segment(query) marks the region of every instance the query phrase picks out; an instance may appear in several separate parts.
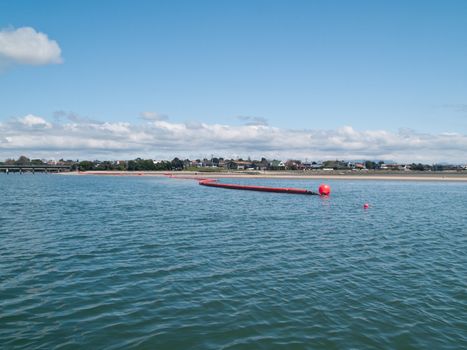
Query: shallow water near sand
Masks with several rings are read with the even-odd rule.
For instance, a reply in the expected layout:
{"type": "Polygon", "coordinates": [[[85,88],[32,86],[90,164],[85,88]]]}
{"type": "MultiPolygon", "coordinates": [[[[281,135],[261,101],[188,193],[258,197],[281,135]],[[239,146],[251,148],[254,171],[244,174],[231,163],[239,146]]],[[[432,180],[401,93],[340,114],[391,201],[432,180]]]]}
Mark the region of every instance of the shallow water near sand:
{"type": "MultiPolygon", "coordinates": [[[[85,348],[127,349],[131,348],[154,349],[458,349],[467,347],[467,183],[377,181],[328,181],[333,191],[329,198],[208,188],[198,185],[196,181],[151,177],[115,177],[0,174],[0,345],[6,349],[62,349],[85,348]],[[371,204],[368,210],[363,209],[364,202],[371,204]]],[[[237,179],[229,181],[243,184],[307,188],[316,191],[320,181],[262,179],[237,179]]]]}

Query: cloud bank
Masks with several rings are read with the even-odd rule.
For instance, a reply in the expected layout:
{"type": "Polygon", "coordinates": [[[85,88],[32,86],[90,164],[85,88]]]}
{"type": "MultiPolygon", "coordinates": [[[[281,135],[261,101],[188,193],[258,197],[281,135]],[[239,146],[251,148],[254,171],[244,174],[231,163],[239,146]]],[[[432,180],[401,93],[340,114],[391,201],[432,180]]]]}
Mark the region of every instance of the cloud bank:
{"type": "Polygon", "coordinates": [[[32,157],[49,158],[57,157],[87,159],[127,159],[136,157],[171,158],[175,156],[195,158],[213,155],[231,157],[239,156],[243,157],[294,158],[313,160],[336,159],[350,159],[393,160],[401,162],[444,162],[467,163],[467,135],[456,133],[426,134],[404,129],[397,132],[390,132],[382,130],[356,130],[349,125],[333,130],[303,129],[304,130],[284,129],[266,125],[243,125],[239,126],[199,123],[178,123],[155,117],[137,123],[121,122],[102,122],[79,117],[75,114],[61,112],[61,118],[55,118],[54,122],[48,121],[42,117],[30,114],[23,117],[14,118],[0,124],[0,159],[15,157],[24,154],[32,157]]]}
{"type": "Polygon", "coordinates": [[[50,40],[46,34],[39,32],[30,27],[23,27],[16,29],[2,29],[0,32],[0,58],[9,63],[36,65],[56,64],[64,62],[61,56],[61,50],[57,42],[53,40],[50,40]]]}

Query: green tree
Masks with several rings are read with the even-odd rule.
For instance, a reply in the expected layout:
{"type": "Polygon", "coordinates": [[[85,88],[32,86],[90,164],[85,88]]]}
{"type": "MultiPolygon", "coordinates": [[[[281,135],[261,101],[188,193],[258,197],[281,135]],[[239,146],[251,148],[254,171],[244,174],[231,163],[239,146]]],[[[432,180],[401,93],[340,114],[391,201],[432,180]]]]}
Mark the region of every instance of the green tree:
{"type": "Polygon", "coordinates": [[[120,162],[116,167],[116,170],[123,171],[127,170],[126,165],[124,162],[120,162]]]}
{"type": "Polygon", "coordinates": [[[79,170],[82,171],[89,171],[94,169],[94,163],[90,161],[83,161],[79,162],[79,170]]]}
{"type": "Polygon", "coordinates": [[[23,156],[23,155],[19,157],[18,160],[16,160],[15,164],[18,165],[29,165],[30,163],[30,159],[25,156],[23,156]]]}
{"type": "Polygon", "coordinates": [[[33,165],[42,165],[44,164],[42,160],[40,159],[33,159],[29,162],[33,165]]]}
{"type": "Polygon", "coordinates": [[[422,171],[430,170],[432,166],[426,165],[419,163],[418,164],[412,163],[410,166],[410,168],[411,170],[422,171]]]}
{"type": "Polygon", "coordinates": [[[100,163],[99,168],[103,170],[114,170],[114,166],[112,162],[110,161],[102,161],[104,162],[100,163]]]}
{"type": "Polygon", "coordinates": [[[128,161],[128,163],[127,170],[130,171],[134,171],[138,169],[136,169],[137,165],[136,161],[132,160],[128,161]]]}
{"type": "Polygon", "coordinates": [[[156,164],[155,165],[155,170],[172,170],[172,163],[167,161],[163,161],[156,164]]]}
{"type": "Polygon", "coordinates": [[[183,161],[176,157],[171,162],[173,171],[174,170],[182,170],[183,168],[183,161]]]}
{"type": "Polygon", "coordinates": [[[149,159],[145,160],[140,161],[140,165],[141,169],[139,170],[150,171],[155,170],[155,166],[153,160],[149,159]]]}

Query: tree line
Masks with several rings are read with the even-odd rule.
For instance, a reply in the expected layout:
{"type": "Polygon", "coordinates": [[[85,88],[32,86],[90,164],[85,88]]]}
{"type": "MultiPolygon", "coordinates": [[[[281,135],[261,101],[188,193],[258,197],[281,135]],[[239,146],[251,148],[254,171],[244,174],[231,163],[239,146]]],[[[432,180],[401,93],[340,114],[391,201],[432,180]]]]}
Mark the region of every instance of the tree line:
{"type": "MultiPolygon", "coordinates": [[[[191,161],[188,159],[182,160],[176,157],[171,160],[154,161],[150,159],[137,158],[132,160],[118,161],[111,161],[107,160],[103,161],[96,160],[92,161],[86,160],[81,161],[77,160],[67,160],[61,159],[56,162],[49,162],[39,159],[31,159],[23,155],[16,159],[7,159],[0,165],[35,165],[56,164],[69,166],[71,170],[90,171],[94,170],[115,171],[162,171],[185,170],[195,170],[199,167],[226,167],[231,169],[231,164],[237,162],[246,162],[242,159],[232,160],[224,160],[224,158],[216,158],[191,161]]],[[[267,169],[272,170],[299,170],[303,169],[301,160],[290,160],[284,163],[284,166],[276,169],[273,165],[274,161],[270,162],[263,158],[260,160],[252,160],[248,157],[247,163],[251,163],[254,166],[262,166],[263,169],[267,164],[267,169]]],[[[459,165],[433,164],[412,163],[405,166],[409,169],[416,171],[434,171],[459,170],[463,168],[459,165]]],[[[329,168],[337,170],[344,170],[352,168],[347,161],[329,160],[319,164],[321,168],[329,168]]],[[[382,169],[384,162],[365,161],[359,164],[366,169],[371,170],[377,170],[382,169]]],[[[316,162],[312,162],[313,166],[318,164],[316,162]]]]}

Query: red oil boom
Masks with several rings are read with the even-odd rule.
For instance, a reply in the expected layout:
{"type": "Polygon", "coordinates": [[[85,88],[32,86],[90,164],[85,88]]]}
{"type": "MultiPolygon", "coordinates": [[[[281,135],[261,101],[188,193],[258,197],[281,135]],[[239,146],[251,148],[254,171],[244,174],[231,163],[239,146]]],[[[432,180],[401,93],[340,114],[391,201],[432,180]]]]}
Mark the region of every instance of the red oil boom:
{"type": "Polygon", "coordinates": [[[164,174],[172,178],[181,179],[191,179],[199,181],[199,185],[229,189],[242,190],[246,190],[266,192],[284,193],[293,194],[316,195],[326,196],[330,194],[331,190],[329,185],[325,184],[321,184],[319,187],[319,193],[305,189],[276,187],[256,186],[247,185],[231,184],[219,183],[217,179],[205,178],[197,178],[189,176],[174,176],[171,174],[164,174]]]}
{"type": "Polygon", "coordinates": [[[231,184],[227,184],[216,182],[219,180],[213,179],[204,179],[200,181],[199,180],[199,184],[204,186],[224,188],[228,189],[245,190],[281,193],[297,194],[312,195],[320,195],[318,193],[304,189],[292,188],[281,188],[275,187],[257,186],[245,185],[231,184]]]}

